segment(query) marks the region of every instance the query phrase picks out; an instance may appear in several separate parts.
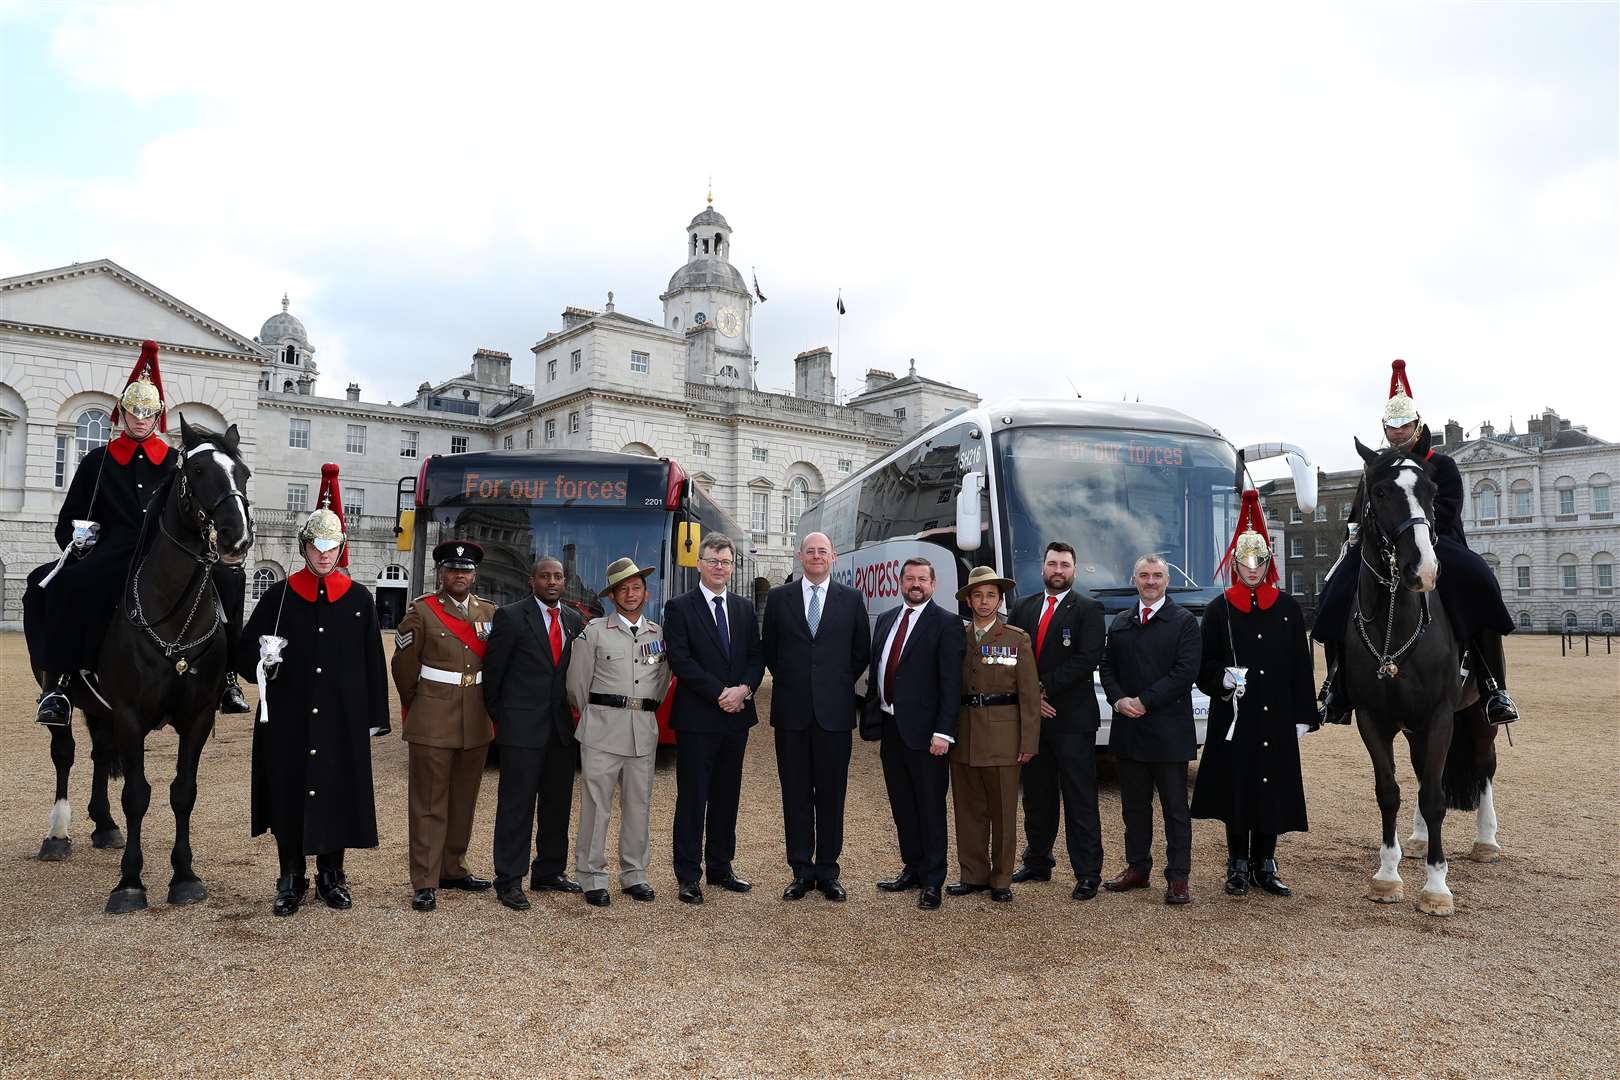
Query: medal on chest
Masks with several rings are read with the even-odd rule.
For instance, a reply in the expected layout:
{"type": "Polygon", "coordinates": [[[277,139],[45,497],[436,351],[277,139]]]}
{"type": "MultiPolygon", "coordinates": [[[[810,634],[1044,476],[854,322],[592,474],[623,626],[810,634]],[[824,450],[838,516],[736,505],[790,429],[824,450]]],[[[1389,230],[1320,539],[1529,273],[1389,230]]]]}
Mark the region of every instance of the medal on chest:
{"type": "Polygon", "coordinates": [[[650,666],[664,662],[665,646],[663,640],[645,642],[639,646],[636,662],[650,666]]]}
{"type": "Polygon", "coordinates": [[[480,640],[488,640],[492,626],[492,622],[474,622],[474,626],[477,638],[480,640]]]}
{"type": "Polygon", "coordinates": [[[986,665],[1009,666],[1017,664],[1017,647],[980,645],[981,663],[986,665]]]}
{"type": "Polygon", "coordinates": [[[1062,631],[1062,645],[1065,647],[1071,647],[1071,629],[1068,627],[1064,627],[1062,631]]]}

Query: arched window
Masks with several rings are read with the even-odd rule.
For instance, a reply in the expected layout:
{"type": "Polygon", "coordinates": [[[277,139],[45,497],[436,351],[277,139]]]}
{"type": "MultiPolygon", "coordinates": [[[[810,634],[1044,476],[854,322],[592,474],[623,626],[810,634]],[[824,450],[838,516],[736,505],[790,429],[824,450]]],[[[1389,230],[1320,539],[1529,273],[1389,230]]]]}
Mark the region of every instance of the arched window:
{"type": "Polygon", "coordinates": [[[79,461],[93,448],[106,445],[110,441],[111,425],[110,414],[100,408],[91,408],[79,414],[76,423],[75,446],[79,461]]]}
{"type": "Polygon", "coordinates": [[[802,477],[795,477],[789,482],[787,498],[787,522],[788,532],[797,538],[799,518],[807,508],[810,498],[809,482],[802,477]]]}
{"type": "Polygon", "coordinates": [[[258,567],[253,573],[251,584],[251,598],[255,601],[261,599],[264,594],[279,578],[277,571],[269,567],[258,567]]]}
{"type": "Polygon", "coordinates": [[[1598,473],[1591,476],[1588,481],[1590,493],[1590,514],[1595,517],[1612,515],[1612,506],[1610,494],[1610,479],[1606,474],[1598,473]]]}
{"type": "Polygon", "coordinates": [[[1615,624],[1614,613],[1605,611],[1599,614],[1599,628],[1606,632],[1613,632],[1615,624]]]}
{"type": "Polygon", "coordinates": [[[290,394],[294,393],[295,389],[294,382],[291,380],[287,380],[283,382],[282,393],[290,394]]]}
{"type": "Polygon", "coordinates": [[[1527,480],[1520,479],[1512,482],[1510,490],[1511,498],[1511,518],[1516,519],[1529,520],[1534,513],[1532,484],[1527,480]]]}
{"type": "Polygon", "coordinates": [[[295,365],[297,362],[297,356],[295,346],[288,344],[285,349],[283,358],[285,363],[289,365],[295,365]]]}
{"type": "Polygon", "coordinates": [[[1578,629],[1579,622],[1577,613],[1573,611],[1566,611],[1563,616],[1563,625],[1566,630],[1573,630],[1578,629]]]}
{"type": "Polygon", "coordinates": [[[1475,512],[1476,520],[1483,524],[1496,522],[1500,515],[1500,494],[1495,484],[1488,481],[1479,486],[1474,492],[1475,512]]]}
{"type": "Polygon", "coordinates": [[[1520,630],[1529,631],[1533,629],[1533,617],[1531,612],[1525,611],[1520,611],[1517,617],[1517,625],[1520,630]]]}
{"type": "Polygon", "coordinates": [[[379,575],[379,580],[392,582],[397,581],[401,582],[408,581],[408,573],[405,568],[397,564],[389,564],[384,569],[381,575],[379,575]]]}
{"type": "Polygon", "coordinates": [[[1578,587],[1578,574],[1579,570],[1578,561],[1574,555],[1569,552],[1559,556],[1558,561],[1559,584],[1566,594],[1573,594],[1578,587]]]}
{"type": "Polygon", "coordinates": [[[1556,515],[1561,518],[1569,518],[1574,516],[1576,512],[1575,489],[1575,480],[1567,475],[1558,478],[1556,482],[1557,502],[1556,515]]]}
{"type": "Polygon", "coordinates": [[[1612,554],[1606,551],[1600,551],[1593,556],[1594,583],[1601,596],[1611,594],[1614,587],[1614,558],[1612,554]]]}

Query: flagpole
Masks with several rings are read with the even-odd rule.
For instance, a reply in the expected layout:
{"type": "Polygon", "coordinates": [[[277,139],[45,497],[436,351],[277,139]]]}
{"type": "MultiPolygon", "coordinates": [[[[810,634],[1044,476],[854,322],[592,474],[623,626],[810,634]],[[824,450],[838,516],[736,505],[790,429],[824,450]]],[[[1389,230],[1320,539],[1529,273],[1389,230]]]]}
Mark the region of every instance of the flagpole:
{"type": "Polygon", "coordinates": [[[837,389],[835,393],[835,404],[842,404],[843,386],[841,379],[841,326],[844,313],[841,301],[841,287],[838,291],[838,312],[837,327],[835,335],[835,385],[837,389]]]}

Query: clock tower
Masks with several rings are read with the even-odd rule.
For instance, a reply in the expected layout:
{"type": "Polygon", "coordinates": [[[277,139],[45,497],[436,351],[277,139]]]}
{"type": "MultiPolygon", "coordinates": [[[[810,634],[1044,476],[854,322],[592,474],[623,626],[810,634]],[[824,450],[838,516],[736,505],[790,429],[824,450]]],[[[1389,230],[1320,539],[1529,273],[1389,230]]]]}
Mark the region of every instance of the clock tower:
{"type": "Polygon", "coordinates": [[[751,341],[751,311],[754,299],[743,277],[730,262],[731,229],[725,218],[712,207],[712,193],[707,206],[690,221],[685,234],[685,263],[672,277],[663,295],[665,327],[685,335],[688,349],[688,379],[726,386],[754,387],[751,341]]]}

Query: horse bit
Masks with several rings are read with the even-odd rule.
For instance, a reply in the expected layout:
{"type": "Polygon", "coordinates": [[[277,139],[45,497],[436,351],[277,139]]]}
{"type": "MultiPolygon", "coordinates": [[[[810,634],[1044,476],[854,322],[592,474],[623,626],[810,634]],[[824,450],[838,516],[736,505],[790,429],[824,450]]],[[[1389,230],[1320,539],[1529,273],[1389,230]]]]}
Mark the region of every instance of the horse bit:
{"type": "Polygon", "coordinates": [[[1418,623],[1411,636],[1394,652],[1389,651],[1393,637],[1397,594],[1399,590],[1399,560],[1396,542],[1400,536],[1418,524],[1425,524],[1433,536],[1433,524],[1426,515],[1410,517],[1400,523],[1393,538],[1386,537],[1369,507],[1365,515],[1372,519],[1372,532],[1381,553],[1387,552],[1388,576],[1383,575],[1367,558],[1367,544],[1363,541],[1361,562],[1388,591],[1388,616],[1382,649],[1375,648],[1367,632],[1370,621],[1362,616],[1359,595],[1354,615],[1360,639],[1368,651],[1378,662],[1376,677],[1380,680],[1397,678],[1400,671],[1398,661],[1415,646],[1431,622],[1427,592],[1420,595],[1421,610],[1418,623]]]}

